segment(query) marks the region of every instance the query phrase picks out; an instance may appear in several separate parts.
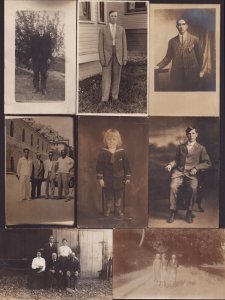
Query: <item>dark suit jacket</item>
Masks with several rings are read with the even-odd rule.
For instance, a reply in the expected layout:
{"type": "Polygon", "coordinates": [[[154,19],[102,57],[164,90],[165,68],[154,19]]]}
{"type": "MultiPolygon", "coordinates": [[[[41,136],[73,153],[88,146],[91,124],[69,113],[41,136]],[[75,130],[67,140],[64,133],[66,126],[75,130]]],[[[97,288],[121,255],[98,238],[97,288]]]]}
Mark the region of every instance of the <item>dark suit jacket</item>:
{"type": "Polygon", "coordinates": [[[105,184],[105,188],[112,188],[119,189],[123,188],[125,179],[129,179],[131,175],[129,163],[128,159],[123,148],[118,148],[114,154],[111,153],[107,148],[103,148],[98,157],[96,167],[97,175],[97,179],[103,179],[105,184]]]}
{"type": "Polygon", "coordinates": [[[80,272],[80,263],[78,258],[75,258],[73,261],[72,258],[71,258],[67,261],[66,266],[66,270],[72,272],[70,273],[80,272]]]}
{"type": "Polygon", "coordinates": [[[52,253],[57,253],[55,254],[59,253],[57,251],[57,245],[53,243],[52,247],[51,248],[49,243],[46,243],[44,246],[44,258],[45,258],[47,262],[52,260],[52,253]]]}
{"type": "Polygon", "coordinates": [[[186,80],[189,80],[194,82],[199,79],[200,72],[202,67],[203,59],[203,55],[199,39],[195,36],[188,33],[182,46],[180,42],[179,35],[169,40],[168,47],[166,55],[162,61],[158,64],[159,68],[162,68],[169,64],[172,59],[171,76],[171,81],[175,82],[180,79],[180,74],[184,71],[186,80]]]}
{"type": "Polygon", "coordinates": [[[32,58],[33,63],[41,62],[46,63],[47,61],[47,59],[51,59],[52,51],[52,43],[50,35],[49,35],[45,33],[41,38],[38,32],[37,34],[33,35],[31,39],[31,44],[29,58],[32,58]]]}
{"type": "Polygon", "coordinates": [[[181,172],[188,171],[189,171],[194,168],[195,168],[199,171],[200,170],[205,170],[211,167],[211,162],[208,154],[204,146],[196,142],[188,153],[187,147],[187,143],[179,145],[177,151],[175,161],[174,159],[171,163],[170,161],[171,166],[181,172]]]}
{"type": "Polygon", "coordinates": [[[55,272],[57,273],[60,269],[60,263],[58,259],[55,260],[57,261],[53,261],[52,259],[48,261],[46,265],[46,271],[53,270],[57,271],[55,272]]]}
{"type": "Polygon", "coordinates": [[[34,159],[33,162],[32,177],[32,179],[42,179],[43,181],[44,175],[44,164],[42,160],[40,160],[40,164],[38,164],[38,160],[36,159],[34,159]]]}
{"type": "MultiPolygon", "coordinates": [[[[102,66],[107,66],[109,63],[112,56],[113,42],[113,40],[109,24],[99,30],[99,41],[98,46],[99,56],[100,62],[102,66]]],[[[115,36],[116,44],[116,56],[118,61],[120,65],[123,65],[127,60],[127,45],[125,29],[122,27],[118,25],[116,25],[116,38],[115,36]]]]}

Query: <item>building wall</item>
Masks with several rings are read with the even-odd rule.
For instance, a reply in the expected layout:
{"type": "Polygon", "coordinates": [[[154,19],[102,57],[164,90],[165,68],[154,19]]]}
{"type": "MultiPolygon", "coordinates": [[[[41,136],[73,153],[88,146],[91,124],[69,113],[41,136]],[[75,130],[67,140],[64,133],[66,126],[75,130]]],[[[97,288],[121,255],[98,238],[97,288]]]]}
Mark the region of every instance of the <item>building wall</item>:
{"type": "Polygon", "coordinates": [[[30,158],[35,158],[37,152],[40,152],[43,160],[47,158],[47,154],[51,146],[49,141],[37,132],[24,121],[21,119],[6,119],[5,123],[6,135],[6,172],[10,171],[15,172],[18,161],[21,156],[23,156],[23,149],[27,147],[30,149],[30,158]],[[14,131],[12,136],[10,136],[10,132],[11,122],[13,122],[14,131]],[[25,134],[25,139],[26,140],[22,141],[22,137],[23,129],[25,134]],[[31,135],[33,135],[33,146],[31,143],[31,135]],[[12,168],[12,159],[14,162],[14,168],[12,168]]]}
{"type": "MultiPolygon", "coordinates": [[[[91,21],[79,21],[79,79],[81,80],[101,73],[101,67],[99,62],[98,49],[98,37],[100,28],[106,25],[106,23],[98,23],[98,9],[97,2],[92,2],[91,4],[92,16],[91,21]]],[[[128,55],[141,54],[147,54],[147,12],[134,13],[126,14],[125,3],[119,2],[105,2],[106,13],[107,23],[108,21],[108,14],[110,10],[116,10],[118,13],[118,24],[122,26],[126,29],[128,49],[128,55]]]]}

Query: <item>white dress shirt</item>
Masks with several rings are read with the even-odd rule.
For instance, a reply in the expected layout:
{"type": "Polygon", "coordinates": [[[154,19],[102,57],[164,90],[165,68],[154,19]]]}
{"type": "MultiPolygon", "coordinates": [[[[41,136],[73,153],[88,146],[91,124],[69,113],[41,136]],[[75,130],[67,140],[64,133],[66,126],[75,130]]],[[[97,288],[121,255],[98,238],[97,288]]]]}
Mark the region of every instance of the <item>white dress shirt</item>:
{"type": "Polygon", "coordinates": [[[187,32],[186,32],[182,35],[183,34],[179,34],[179,39],[181,44],[183,44],[185,41],[187,36],[187,32]]]}
{"type": "Polygon", "coordinates": [[[64,246],[60,246],[58,250],[58,256],[67,257],[72,254],[72,251],[70,247],[66,245],[62,245],[64,246]]]}
{"type": "Polygon", "coordinates": [[[115,43],[116,31],[116,24],[109,23],[110,28],[113,40],[113,46],[115,46],[116,42],[115,43]]]}
{"type": "Polygon", "coordinates": [[[45,271],[46,266],[45,259],[41,257],[35,257],[32,262],[32,269],[37,269],[41,267],[43,267],[41,271],[41,272],[45,271]]]}
{"type": "Polygon", "coordinates": [[[196,141],[192,142],[188,142],[187,145],[188,152],[190,152],[190,151],[193,147],[195,145],[196,141]]]}

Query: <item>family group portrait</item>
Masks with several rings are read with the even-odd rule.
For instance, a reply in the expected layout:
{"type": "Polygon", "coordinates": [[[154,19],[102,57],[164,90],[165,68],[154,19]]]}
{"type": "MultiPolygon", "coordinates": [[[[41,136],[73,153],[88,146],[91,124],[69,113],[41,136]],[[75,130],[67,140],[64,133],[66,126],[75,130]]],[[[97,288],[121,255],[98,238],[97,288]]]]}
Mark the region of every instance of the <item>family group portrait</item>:
{"type": "Polygon", "coordinates": [[[74,221],[75,169],[75,161],[73,126],[73,118],[69,117],[27,117],[25,118],[6,118],[5,122],[6,128],[6,177],[5,181],[6,185],[6,220],[8,225],[19,224],[42,224],[55,223],[73,225],[74,221]]]}
{"type": "Polygon", "coordinates": [[[114,246],[114,284],[113,295],[114,299],[213,299],[223,299],[225,290],[224,284],[225,268],[225,233],[224,229],[174,229],[162,228],[152,229],[151,228],[139,230],[114,230],[113,236],[114,246]]]}
{"type": "Polygon", "coordinates": [[[79,47],[78,60],[79,83],[78,100],[78,113],[106,113],[143,114],[147,114],[147,72],[148,36],[148,1],[111,2],[109,1],[101,2],[83,1],[79,3],[79,25],[78,29],[79,35],[78,43],[79,47]]]}
{"type": "Polygon", "coordinates": [[[6,230],[2,229],[0,232],[0,239],[1,243],[11,245],[6,249],[2,249],[0,253],[0,294],[5,299],[70,299],[68,300],[76,299],[87,300],[85,299],[99,300],[112,299],[112,265],[113,261],[112,248],[112,230],[108,230],[48,229],[19,229],[6,230]]]}
{"type": "Polygon", "coordinates": [[[220,166],[219,149],[220,145],[219,130],[219,118],[193,117],[152,117],[149,121],[149,222],[149,226],[153,227],[202,228],[218,228],[219,210],[219,170],[220,166]]]}

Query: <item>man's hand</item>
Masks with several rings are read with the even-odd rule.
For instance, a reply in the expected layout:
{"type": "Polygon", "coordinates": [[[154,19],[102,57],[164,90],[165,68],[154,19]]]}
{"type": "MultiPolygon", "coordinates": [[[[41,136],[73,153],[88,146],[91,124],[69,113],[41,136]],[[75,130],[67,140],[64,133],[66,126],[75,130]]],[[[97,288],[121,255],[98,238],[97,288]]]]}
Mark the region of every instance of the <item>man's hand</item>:
{"type": "Polygon", "coordinates": [[[32,64],[32,58],[29,58],[29,64],[32,64]]]}
{"type": "Polygon", "coordinates": [[[170,173],[172,169],[172,168],[171,164],[169,164],[164,168],[170,173]]]}
{"type": "Polygon", "coordinates": [[[204,76],[204,72],[200,72],[200,78],[203,78],[204,76]]]}
{"type": "Polygon", "coordinates": [[[127,62],[127,60],[124,60],[123,63],[124,66],[126,66],[127,62]]]}
{"type": "Polygon", "coordinates": [[[125,185],[128,184],[130,184],[130,179],[126,179],[125,181],[125,185]]]}
{"type": "Polygon", "coordinates": [[[159,70],[159,66],[157,64],[154,68],[154,70],[159,70]]]}
{"type": "Polygon", "coordinates": [[[50,64],[51,63],[51,59],[47,59],[47,64],[50,64]]]}
{"type": "Polygon", "coordinates": [[[104,180],[102,179],[99,180],[100,187],[104,188],[102,187],[104,187],[104,180]]]}
{"type": "Polygon", "coordinates": [[[190,170],[190,175],[192,175],[192,176],[196,175],[197,171],[197,170],[198,169],[194,168],[190,170]]]}

